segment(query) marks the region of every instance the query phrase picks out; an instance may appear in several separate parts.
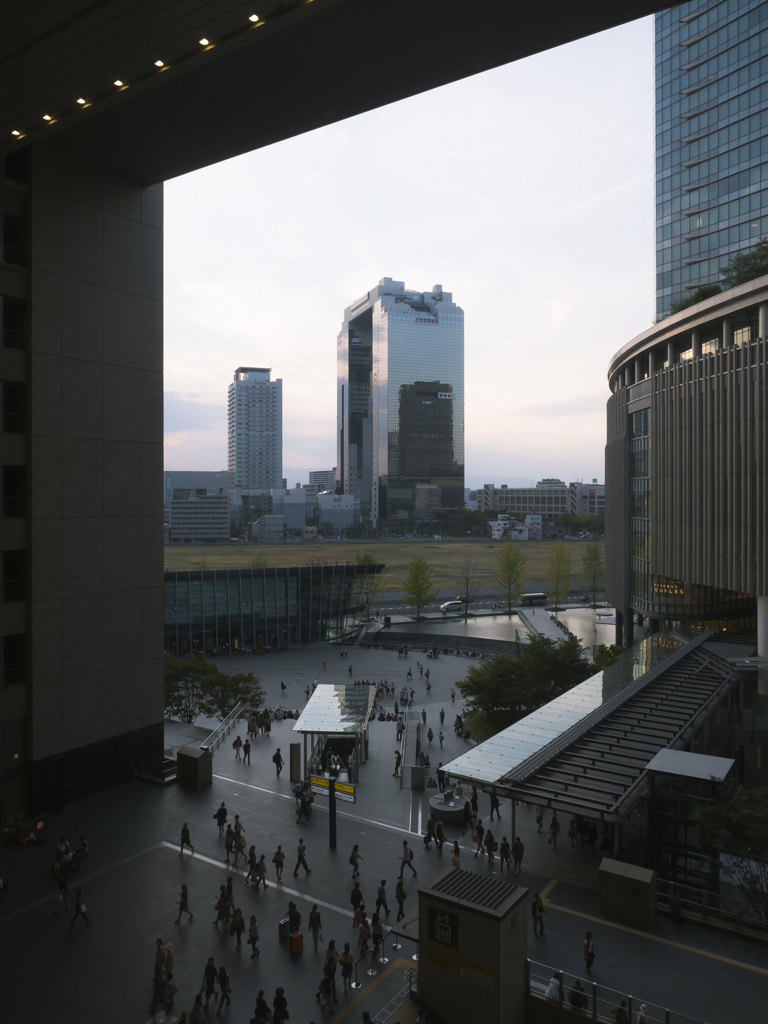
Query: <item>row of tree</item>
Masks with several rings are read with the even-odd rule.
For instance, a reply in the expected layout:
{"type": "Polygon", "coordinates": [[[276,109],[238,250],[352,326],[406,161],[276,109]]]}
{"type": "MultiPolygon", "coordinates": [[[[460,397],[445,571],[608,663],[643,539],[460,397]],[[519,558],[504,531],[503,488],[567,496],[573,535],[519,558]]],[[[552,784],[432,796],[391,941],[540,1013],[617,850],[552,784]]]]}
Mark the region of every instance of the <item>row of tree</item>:
{"type": "MultiPolygon", "coordinates": [[[[523,593],[523,581],[526,570],[526,559],[519,547],[511,542],[502,544],[497,554],[497,564],[491,580],[508,611],[523,593]]],[[[424,608],[435,600],[439,591],[433,584],[434,570],[422,556],[416,556],[409,564],[405,588],[409,603],[415,608],[417,620],[424,608]]],[[[556,606],[568,597],[573,566],[572,556],[567,544],[559,541],[552,545],[546,572],[549,589],[556,606]]],[[[605,577],[605,564],[601,545],[597,541],[586,545],[581,562],[581,576],[585,591],[594,607],[605,577]]],[[[460,561],[452,580],[464,605],[466,619],[469,607],[475,599],[483,578],[476,562],[469,558],[460,561]]]]}
{"type": "Polygon", "coordinates": [[[265,695],[258,678],[252,673],[240,673],[229,675],[220,671],[202,656],[177,659],[166,652],[164,666],[164,683],[165,715],[191,725],[200,716],[222,720],[234,710],[240,703],[252,709],[263,707],[265,695]]]}

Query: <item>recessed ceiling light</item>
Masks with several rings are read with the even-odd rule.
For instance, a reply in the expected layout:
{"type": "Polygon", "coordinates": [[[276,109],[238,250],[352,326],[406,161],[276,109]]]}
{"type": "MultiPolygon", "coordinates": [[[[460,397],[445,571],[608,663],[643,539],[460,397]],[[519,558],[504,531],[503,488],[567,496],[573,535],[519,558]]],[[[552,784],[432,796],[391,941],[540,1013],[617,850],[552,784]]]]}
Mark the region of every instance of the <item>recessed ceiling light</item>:
{"type": "Polygon", "coordinates": [[[163,67],[165,63],[163,60],[159,59],[154,62],[155,66],[159,67],[163,67]]]}
{"type": "Polygon", "coordinates": [[[248,20],[254,23],[258,22],[260,19],[258,15],[257,14],[254,14],[250,15],[248,20]]]}
{"type": "Polygon", "coordinates": [[[52,116],[47,114],[45,115],[43,115],[43,119],[47,121],[51,121],[52,120],[52,116]]]}
{"type": "Polygon", "coordinates": [[[87,101],[83,98],[78,98],[76,102],[80,105],[86,105],[87,101]]]}
{"type": "Polygon", "coordinates": [[[122,80],[116,79],[113,84],[118,87],[122,87],[124,83],[123,82],[122,80]]]}
{"type": "Polygon", "coordinates": [[[14,136],[20,137],[21,135],[20,131],[16,130],[14,130],[10,133],[14,136]]]}
{"type": "Polygon", "coordinates": [[[210,45],[209,41],[208,39],[204,37],[199,40],[199,44],[203,46],[206,46],[210,45]]]}

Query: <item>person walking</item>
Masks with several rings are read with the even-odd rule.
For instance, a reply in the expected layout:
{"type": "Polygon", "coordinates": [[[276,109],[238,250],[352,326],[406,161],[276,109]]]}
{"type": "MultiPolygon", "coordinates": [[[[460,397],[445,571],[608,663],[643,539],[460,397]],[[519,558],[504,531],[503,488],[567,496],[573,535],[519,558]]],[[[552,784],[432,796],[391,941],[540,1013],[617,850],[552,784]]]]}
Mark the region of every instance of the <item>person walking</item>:
{"type": "Polygon", "coordinates": [[[595,959],[595,956],[598,951],[593,941],[592,931],[587,931],[586,934],[583,945],[583,956],[587,973],[591,973],[591,969],[595,959]]]}
{"type": "Polygon", "coordinates": [[[255,845],[251,845],[249,850],[247,860],[249,869],[244,879],[245,884],[254,879],[257,863],[257,858],[255,850],[255,845]]]}
{"type": "Polygon", "coordinates": [[[183,856],[184,847],[188,845],[191,850],[194,856],[194,848],[191,843],[190,831],[186,822],[184,822],[182,826],[180,841],[180,851],[179,856],[183,856]]]}
{"type": "Polygon", "coordinates": [[[355,880],[353,888],[350,894],[350,900],[353,910],[353,926],[359,925],[361,914],[365,904],[364,898],[360,887],[360,883],[355,880]]]}
{"type": "Polygon", "coordinates": [[[393,773],[393,777],[399,777],[402,760],[402,755],[399,750],[395,750],[394,754],[395,758],[395,769],[393,773]]]}
{"type": "Polygon", "coordinates": [[[354,966],[354,954],[348,942],[344,944],[344,950],[340,953],[341,975],[345,994],[348,993],[354,966]]]}
{"type": "Polygon", "coordinates": [[[453,867],[456,868],[460,867],[460,847],[458,841],[459,840],[455,840],[453,845],[452,858],[451,862],[453,867]]]}
{"type": "Polygon", "coordinates": [[[508,869],[511,865],[511,847],[505,835],[502,839],[499,849],[500,866],[500,870],[504,870],[505,865],[508,869]]]}
{"type": "Polygon", "coordinates": [[[308,867],[305,856],[306,852],[306,847],[302,838],[298,841],[297,852],[297,860],[293,875],[294,878],[298,876],[298,871],[300,866],[304,868],[307,876],[312,872],[308,867]]]}
{"type": "Polygon", "coordinates": [[[204,992],[205,998],[203,1009],[207,1011],[211,996],[215,997],[218,974],[213,957],[209,957],[206,964],[202,983],[200,993],[204,992]]]}
{"type": "Polygon", "coordinates": [[[423,724],[425,725],[427,720],[427,713],[425,709],[423,709],[421,715],[423,724]]]}
{"type": "Polygon", "coordinates": [[[439,715],[440,719],[440,723],[441,727],[444,725],[445,717],[445,710],[441,708],[439,715]]]}
{"type": "Polygon", "coordinates": [[[256,1004],[254,1012],[255,1016],[256,1024],[262,1024],[268,1020],[271,1013],[269,1006],[264,996],[264,990],[259,990],[257,994],[256,1004]]]}
{"type": "Polygon", "coordinates": [[[444,734],[441,727],[441,729],[439,730],[438,737],[441,750],[443,748],[444,738],[444,734]]]}
{"type": "Polygon", "coordinates": [[[76,892],[75,901],[75,913],[69,930],[74,929],[77,919],[82,916],[89,927],[93,923],[87,914],[87,899],[84,894],[82,889],[78,888],[76,892]]]}
{"type": "Polygon", "coordinates": [[[371,922],[371,937],[373,945],[372,953],[374,958],[378,958],[379,948],[383,945],[384,939],[383,927],[379,913],[374,913],[371,922]]]}
{"type": "Polygon", "coordinates": [[[250,761],[251,747],[250,741],[246,738],[243,744],[242,749],[243,762],[250,765],[250,761]]]}
{"type": "Polygon", "coordinates": [[[255,915],[251,915],[248,933],[248,943],[252,949],[251,959],[260,955],[260,953],[257,944],[260,938],[258,923],[255,915]]]}
{"type": "Polygon", "coordinates": [[[476,785],[473,785],[471,790],[470,801],[472,816],[475,819],[478,815],[479,810],[478,801],[478,794],[476,785]]]}
{"type": "Polygon", "coordinates": [[[246,928],[244,916],[239,908],[235,908],[234,914],[230,928],[230,935],[234,935],[236,939],[236,948],[241,949],[242,936],[246,928]]]}
{"type": "Polygon", "coordinates": [[[310,912],[308,920],[308,925],[314,944],[314,951],[318,952],[318,942],[322,940],[322,922],[320,913],[318,909],[317,904],[313,904],[312,910],[310,912]]]}
{"type": "MultiPolygon", "coordinates": [[[[438,787],[440,792],[443,793],[445,790],[446,777],[446,773],[443,768],[443,764],[441,761],[438,765],[437,776],[438,787]]],[[[442,746],[442,738],[441,739],[441,748],[442,746]]],[[[442,731],[440,736],[442,737],[442,731]]]]}
{"type": "Polygon", "coordinates": [[[542,938],[545,935],[543,921],[545,910],[540,893],[536,892],[531,907],[534,936],[540,935],[542,938]]]}
{"type": "Polygon", "coordinates": [[[284,699],[285,694],[287,689],[286,685],[282,679],[280,684],[281,692],[281,699],[284,699]]]}
{"type": "Polygon", "coordinates": [[[281,753],[280,748],[277,748],[272,758],[273,763],[275,764],[276,770],[276,775],[279,779],[284,763],[281,753]]]}
{"type": "Polygon", "coordinates": [[[54,913],[58,914],[63,905],[64,910],[69,910],[69,886],[65,875],[61,874],[57,881],[57,888],[56,901],[54,913]]]}
{"type": "Polygon", "coordinates": [[[485,830],[482,824],[482,820],[479,819],[474,829],[473,838],[476,843],[475,858],[477,857],[479,853],[483,852],[484,846],[484,840],[485,830]]]}
{"type": "Polygon", "coordinates": [[[386,879],[382,879],[377,889],[377,896],[375,908],[377,913],[379,912],[381,907],[383,907],[387,916],[389,916],[390,912],[387,901],[386,894],[386,879]]]}
{"type": "Polygon", "coordinates": [[[220,990],[220,999],[218,1008],[216,1012],[217,1017],[221,1015],[221,1010],[225,1002],[228,1007],[231,1003],[231,986],[229,977],[225,966],[222,964],[219,969],[218,974],[218,982],[220,990]]]}
{"type": "Polygon", "coordinates": [[[629,1014],[626,1000],[621,1000],[618,1006],[611,1009],[610,1012],[614,1017],[615,1024],[630,1024],[629,1014]]]}
{"type": "Polygon", "coordinates": [[[260,856],[255,868],[255,875],[256,881],[255,888],[257,892],[261,884],[265,890],[267,887],[266,877],[267,873],[267,867],[265,859],[265,854],[262,853],[260,856]]]}
{"type": "Polygon", "coordinates": [[[434,733],[432,728],[431,725],[428,731],[427,736],[430,745],[432,744],[434,737],[434,733]]]}
{"type": "Polygon", "coordinates": [[[224,832],[227,819],[227,810],[224,802],[222,802],[220,806],[214,814],[213,816],[217,823],[220,837],[224,832]]]}
{"type": "Polygon", "coordinates": [[[512,846],[513,862],[513,872],[518,874],[521,870],[521,866],[525,848],[519,836],[516,836],[512,846]]]}
{"type": "Polygon", "coordinates": [[[500,820],[500,803],[495,786],[493,784],[490,795],[490,820],[494,821],[494,812],[500,820]]]}
{"type": "Polygon", "coordinates": [[[236,834],[230,823],[226,828],[225,841],[225,850],[226,854],[225,863],[229,865],[230,859],[230,855],[235,853],[236,834]]]}
{"type": "Polygon", "coordinates": [[[233,742],[232,746],[237,760],[241,759],[242,740],[238,735],[233,742]]]}
{"type": "Polygon", "coordinates": [[[354,879],[360,875],[359,867],[359,861],[364,859],[360,853],[358,844],[355,844],[350,855],[349,862],[353,867],[352,878],[354,879]]]}
{"type": "Polygon", "coordinates": [[[398,905],[397,920],[398,922],[405,916],[404,905],[407,895],[402,878],[401,876],[396,883],[395,898],[398,905]]]}
{"type": "Polygon", "coordinates": [[[183,913],[187,913],[187,914],[191,923],[194,919],[189,907],[188,889],[186,884],[182,884],[177,903],[179,910],[175,923],[179,924],[183,913]]]}
{"type": "Polygon", "coordinates": [[[410,868],[414,876],[418,874],[417,873],[412,864],[413,856],[413,851],[409,846],[407,840],[403,841],[401,856],[400,855],[401,865],[399,877],[402,878],[406,866],[410,868]]]}
{"type": "Polygon", "coordinates": [[[485,848],[489,864],[494,862],[494,853],[497,848],[497,843],[490,828],[485,833],[484,840],[485,848]]]}
{"type": "Polygon", "coordinates": [[[437,849],[437,853],[441,855],[442,853],[443,846],[446,840],[446,835],[444,829],[443,821],[438,820],[435,824],[435,840],[437,849]]]}
{"type": "Polygon", "coordinates": [[[549,827],[548,838],[548,842],[553,846],[553,850],[557,852],[557,843],[560,832],[560,825],[555,812],[553,814],[549,827]]]}
{"type": "Polygon", "coordinates": [[[537,834],[542,833],[543,819],[543,808],[537,807],[535,814],[535,820],[537,824],[537,834]]]}
{"type": "Polygon", "coordinates": [[[473,829],[473,820],[471,806],[469,801],[465,801],[463,811],[462,836],[468,828],[471,832],[473,829]]]}
{"type": "Polygon", "coordinates": [[[324,973],[327,977],[330,983],[330,991],[333,1002],[337,1002],[337,998],[335,980],[337,966],[340,961],[340,955],[335,943],[335,940],[331,939],[326,950],[324,965],[324,973]]]}
{"type": "Polygon", "coordinates": [[[284,864],[285,859],[285,855],[280,844],[278,846],[272,858],[272,862],[275,866],[276,874],[276,879],[278,883],[281,883],[284,864]]]}
{"type": "Polygon", "coordinates": [[[361,957],[366,955],[368,951],[371,934],[371,927],[363,910],[358,932],[358,941],[361,957]]]}
{"type": "Polygon", "coordinates": [[[217,912],[217,917],[212,924],[217,928],[220,921],[223,925],[226,932],[228,930],[232,907],[225,885],[220,885],[219,894],[215,904],[215,908],[217,912]]]}

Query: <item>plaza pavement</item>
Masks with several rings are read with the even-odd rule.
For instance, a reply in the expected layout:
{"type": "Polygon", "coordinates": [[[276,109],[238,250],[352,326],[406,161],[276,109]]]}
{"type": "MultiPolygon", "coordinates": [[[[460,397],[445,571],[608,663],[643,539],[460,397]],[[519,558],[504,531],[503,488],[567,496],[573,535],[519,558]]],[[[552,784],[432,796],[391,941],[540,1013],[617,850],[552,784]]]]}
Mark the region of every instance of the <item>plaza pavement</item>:
{"type": "MultiPolygon", "coordinates": [[[[394,725],[371,722],[369,760],[362,770],[356,805],[338,804],[338,849],[329,850],[326,799],[316,798],[310,821],[297,825],[288,767],[278,781],[270,757],[278,745],[286,756],[294,722],[274,723],[271,738],[254,742],[250,767],[235,760],[230,742],[215,753],[213,785],[198,791],[134,781],[69,805],[60,816],[47,815],[47,843],[36,849],[2,847],[0,873],[11,880],[11,894],[0,906],[3,975],[2,1023],[20,1024],[38,1016],[65,1022],[140,1024],[148,1020],[156,938],[173,942],[178,993],[170,1022],[193,1003],[208,955],[227,965],[232,983],[232,1006],[223,1010],[223,1019],[238,1024],[249,1022],[259,987],[271,1002],[277,984],[286,988],[292,1024],[324,1020],[315,996],[328,939],[357,948],[351,924],[349,850],[357,842],[364,858],[360,881],[370,909],[379,880],[386,877],[391,908],[403,838],[414,848],[418,879],[406,872],[407,912],[417,905],[417,885],[430,882],[450,861],[425,850],[418,833],[431,791],[410,792],[393,777],[394,725]],[[270,859],[279,842],[287,852],[284,882],[257,893],[243,884],[242,859],[236,873],[223,863],[223,844],[211,815],[222,801],[243,819],[248,840],[270,859]],[[71,886],[84,885],[94,926],[70,928],[72,912],[54,915],[55,882],[48,872],[60,834],[75,842],[81,833],[89,837],[91,859],[71,886]],[[255,912],[261,928],[260,957],[252,961],[249,948],[213,928],[215,894],[231,873],[237,901],[247,919],[255,912]],[[304,951],[296,958],[278,941],[277,930],[289,899],[296,899],[304,920],[304,951]],[[323,947],[315,955],[305,922],[314,901],[323,916],[323,947]],[[187,882],[194,923],[174,924],[180,882],[187,882]],[[298,835],[304,836],[311,875],[292,878],[298,835]],[[178,857],[179,828],[188,821],[196,854],[178,857]]],[[[599,954],[593,975],[598,982],[712,1024],[755,1024],[764,1020],[768,973],[766,947],[744,938],[687,923],[677,927],[663,915],[648,929],[629,928],[600,916],[596,890],[599,859],[564,840],[556,853],[538,834],[531,809],[517,808],[517,829],[526,847],[520,884],[546,895],[545,939],[529,938],[529,955],[537,961],[582,977],[583,931],[592,929],[599,954]]],[[[432,691],[429,702],[416,668],[419,651],[404,662],[394,651],[351,649],[347,660],[323,644],[265,656],[219,658],[219,666],[232,671],[254,670],[262,680],[270,703],[303,708],[307,682],[349,682],[348,666],[353,665],[353,678],[388,679],[402,685],[411,664],[418,712],[423,706],[436,733],[441,706],[446,710],[444,762],[467,748],[451,729],[460,702],[451,705],[450,690],[472,662],[452,655],[430,662],[432,691]],[[280,699],[280,679],[289,687],[285,700],[280,699]]],[[[360,1021],[364,1009],[377,1021],[409,1024],[417,1011],[405,998],[404,968],[411,966],[412,942],[393,952],[387,942],[390,963],[368,977],[369,960],[359,966],[362,988],[345,998],[339,978],[336,1022],[360,1021]]],[[[473,857],[468,835],[461,840],[463,866],[486,873],[499,867],[473,857]]],[[[203,729],[169,726],[168,745],[200,738],[203,729]]],[[[503,802],[499,838],[509,823],[509,805],[503,802]]],[[[481,797],[480,816],[487,819],[488,799],[481,797]]],[[[460,833],[448,828],[450,841],[460,833]]]]}

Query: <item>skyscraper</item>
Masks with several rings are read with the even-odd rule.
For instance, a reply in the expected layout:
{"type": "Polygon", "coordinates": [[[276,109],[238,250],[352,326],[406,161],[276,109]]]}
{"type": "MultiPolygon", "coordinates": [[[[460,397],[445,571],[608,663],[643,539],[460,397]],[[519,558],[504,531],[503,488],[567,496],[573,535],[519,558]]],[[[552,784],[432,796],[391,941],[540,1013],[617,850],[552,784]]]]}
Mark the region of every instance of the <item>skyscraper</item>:
{"type": "Polygon", "coordinates": [[[228,391],[228,465],[230,502],[239,506],[243,491],[265,491],[282,486],[282,379],[270,380],[271,368],[238,367],[228,391]]]}
{"type": "Polygon", "coordinates": [[[668,316],[673,306],[702,285],[719,283],[720,270],[734,253],[754,245],[768,230],[768,3],[757,0],[743,0],[714,3],[710,0],[694,0],[656,15],[656,198],[657,318],[668,316]]]}
{"type": "Polygon", "coordinates": [[[464,482],[464,312],[439,285],[424,293],[406,289],[403,283],[384,277],[377,286],[345,310],[344,322],[337,340],[338,489],[359,499],[363,513],[374,522],[396,516],[431,515],[432,510],[462,507],[464,482]]]}

